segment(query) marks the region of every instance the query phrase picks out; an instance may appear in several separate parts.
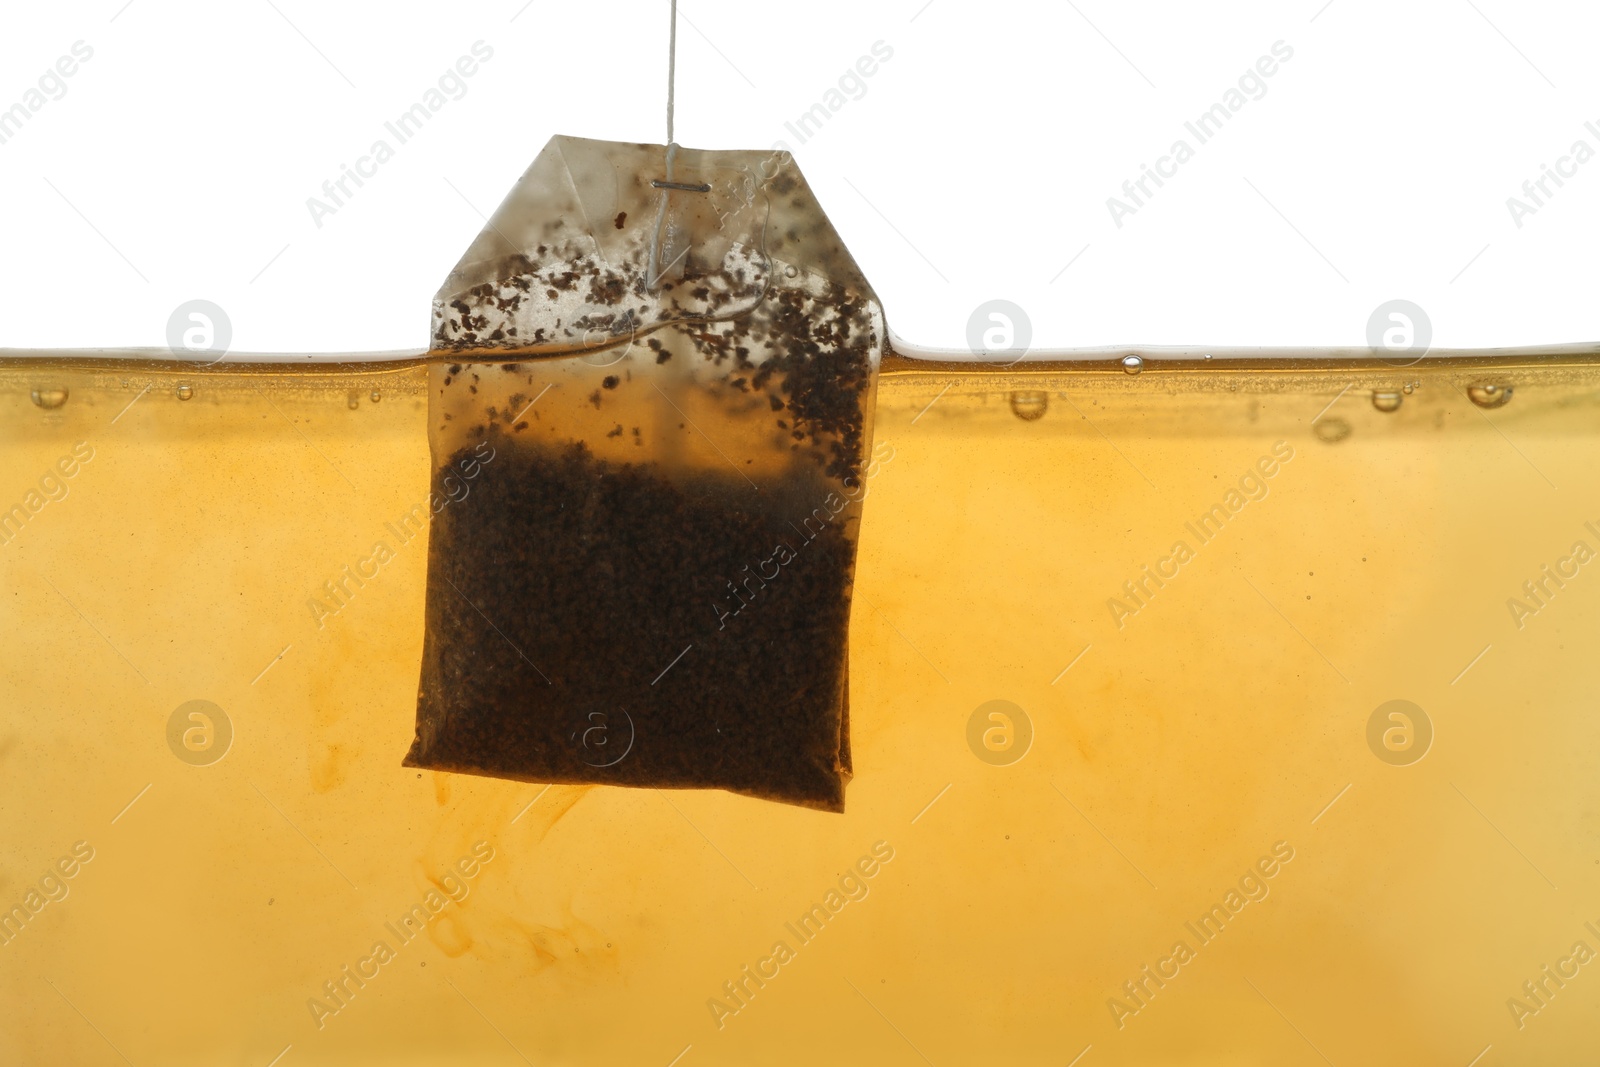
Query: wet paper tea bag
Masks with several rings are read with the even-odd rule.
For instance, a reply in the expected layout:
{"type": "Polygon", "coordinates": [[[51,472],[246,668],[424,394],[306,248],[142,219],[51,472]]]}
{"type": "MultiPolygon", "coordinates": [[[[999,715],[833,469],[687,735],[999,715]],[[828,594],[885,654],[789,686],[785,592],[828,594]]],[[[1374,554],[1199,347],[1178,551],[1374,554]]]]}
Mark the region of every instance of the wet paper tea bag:
{"type": "Polygon", "coordinates": [[[543,150],[457,266],[434,302],[433,365],[429,423],[437,507],[431,525],[425,636],[415,739],[405,765],[531,781],[715,788],[840,812],[850,771],[845,653],[860,506],[876,468],[870,449],[875,378],[885,337],[881,307],[787,154],[716,152],[557,137],[543,150]]]}

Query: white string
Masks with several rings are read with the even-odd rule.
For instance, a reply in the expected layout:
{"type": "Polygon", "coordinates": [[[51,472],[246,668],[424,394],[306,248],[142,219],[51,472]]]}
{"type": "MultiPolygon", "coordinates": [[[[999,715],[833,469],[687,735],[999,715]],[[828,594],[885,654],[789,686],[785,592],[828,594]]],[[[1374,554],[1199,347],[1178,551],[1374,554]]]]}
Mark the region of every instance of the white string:
{"type": "Polygon", "coordinates": [[[667,107],[667,143],[672,145],[674,138],[674,100],[675,68],[676,14],[676,0],[670,0],[669,52],[667,107]]]}
{"type": "MultiPolygon", "coordinates": [[[[674,141],[674,95],[675,73],[676,10],[677,0],[670,0],[669,56],[667,106],[667,145],[665,163],[665,181],[674,181],[674,158],[677,146],[674,141]]],[[[665,226],[669,190],[662,189],[650,250],[650,257],[646,282],[647,289],[654,289],[659,281],[659,249],[665,226]]]]}
{"type": "MultiPolygon", "coordinates": [[[[664,233],[668,200],[671,192],[663,187],[660,191],[660,198],[653,236],[651,241],[649,266],[646,285],[647,289],[654,289],[660,279],[660,266],[659,253],[661,240],[664,233]]],[[[678,146],[674,143],[669,143],[666,149],[665,169],[667,182],[674,181],[674,157],[678,146]]]]}

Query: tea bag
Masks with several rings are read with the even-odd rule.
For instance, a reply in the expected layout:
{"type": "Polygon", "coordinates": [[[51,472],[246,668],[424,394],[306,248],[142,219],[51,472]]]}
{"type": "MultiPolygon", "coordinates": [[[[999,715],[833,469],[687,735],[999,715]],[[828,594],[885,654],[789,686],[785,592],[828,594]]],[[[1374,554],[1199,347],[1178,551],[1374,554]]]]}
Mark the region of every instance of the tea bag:
{"type": "Polygon", "coordinates": [[[881,307],[787,153],[721,152],[554,137],[514,188],[434,298],[430,433],[434,475],[425,636],[415,738],[405,765],[531,781],[716,788],[839,812],[849,776],[846,635],[861,504],[876,468],[869,449],[876,376],[885,336],[881,307]]]}

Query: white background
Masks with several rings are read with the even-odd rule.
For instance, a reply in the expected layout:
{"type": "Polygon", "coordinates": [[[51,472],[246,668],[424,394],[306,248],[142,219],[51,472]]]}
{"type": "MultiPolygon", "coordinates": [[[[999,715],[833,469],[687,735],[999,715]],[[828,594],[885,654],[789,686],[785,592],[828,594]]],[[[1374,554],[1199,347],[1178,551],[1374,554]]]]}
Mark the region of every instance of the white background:
{"type": "MultiPolygon", "coordinates": [[[[1600,341],[1596,232],[1600,158],[1586,165],[1518,228],[1505,202],[1581,138],[1600,151],[1600,68],[1592,58],[1600,17],[1593,4],[1496,0],[1284,0],[1219,4],[1043,0],[825,0],[796,6],[683,0],[678,47],[677,141],[689,147],[764,148],[785,141],[884,302],[894,333],[920,345],[962,348],[971,311],[989,298],[1014,300],[1032,319],[1034,348],[1117,344],[1358,345],[1377,304],[1406,297],[1428,311],[1439,347],[1600,341]],[[1186,133],[1182,125],[1208,108],[1281,39],[1294,56],[1138,213],[1114,225],[1105,201],[1186,133]],[[786,129],[881,40],[894,54],[805,144],[786,129]]],[[[163,346],[172,309],[193,297],[216,301],[232,318],[234,351],[373,351],[424,347],[431,295],[506,191],[552,134],[661,142],[664,138],[667,2],[314,3],[307,0],[9,4],[0,45],[0,110],[17,102],[80,39],[94,55],[0,150],[0,201],[5,204],[0,347],[163,346]],[[305,205],[480,39],[495,53],[438,116],[319,228],[305,205]]]]}

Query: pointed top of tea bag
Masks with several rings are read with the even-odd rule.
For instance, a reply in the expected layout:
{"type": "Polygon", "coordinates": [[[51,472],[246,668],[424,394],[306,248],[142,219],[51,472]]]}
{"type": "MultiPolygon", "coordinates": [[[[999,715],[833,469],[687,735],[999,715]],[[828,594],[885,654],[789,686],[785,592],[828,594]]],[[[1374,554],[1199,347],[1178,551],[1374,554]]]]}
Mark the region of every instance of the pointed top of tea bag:
{"type": "Polygon", "coordinates": [[[668,146],[555,136],[518,181],[434,297],[431,347],[436,351],[556,354],[593,349],[676,322],[737,319],[771,297],[774,288],[815,288],[875,305],[877,300],[787,151],[713,151],[673,147],[669,177],[668,146]]]}

